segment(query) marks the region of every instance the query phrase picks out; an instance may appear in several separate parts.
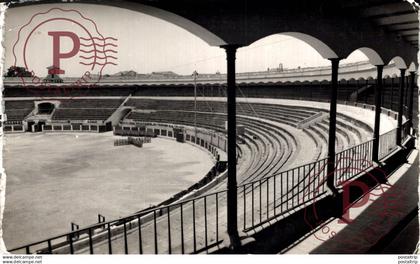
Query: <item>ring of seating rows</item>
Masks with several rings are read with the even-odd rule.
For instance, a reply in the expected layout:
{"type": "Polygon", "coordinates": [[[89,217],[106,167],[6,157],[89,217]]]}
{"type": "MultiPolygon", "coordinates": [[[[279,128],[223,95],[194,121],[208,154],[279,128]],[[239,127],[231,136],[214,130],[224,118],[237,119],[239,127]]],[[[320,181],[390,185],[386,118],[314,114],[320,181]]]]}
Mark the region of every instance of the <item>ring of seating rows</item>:
{"type": "MultiPolygon", "coordinates": [[[[298,122],[321,111],[317,109],[264,104],[251,104],[237,103],[238,124],[246,126],[245,144],[242,148],[244,153],[250,153],[251,160],[258,164],[250,166],[256,169],[260,165],[259,177],[264,177],[279,171],[288,162],[295,165],[290,159],[291,153],[301,142],[297,142],[289,132],[276,125],[264,123],[264,119],[295,127],[298,122]],[[261,162],[255,161],[255,157],[265,162],[265,167],[261,162]],[[278,159],[266,159],[275,155],[278,159]],[[248,117],[258,118],[258,121],[248,117]],[[289,157],[283,161],[284,156],[289,157]]],[[[134,107],[138,109],[156,111],[148,113],[133,111],[125,118],[139,121],[154,122],[176,123],[182,125],[194,125],[194,101],[187,101],[144,99],[131,99],[124,105],[134,107]]],[[[337,144],[338,150],[361,143],[370,137],[372,130],[365,125],[357,129],[353,124],[358,121],[339,114],[337,122],[337,144]]],[[[197,101],[197,126],[218,130],[223,130],[226,119],[226,102],[197,101]]],[[[326,144],[328,136],[328,120],[319,123],[303,130],[314,141],[319,149],[313,154],[315,158],[324,157],[326,153],[326,144]]],[[[257,176],[247,175],[240,180],[253,180],[257,176]]]]}
{"type": "MultiPolygon", "coordinates": [[[[238,151],[241,155],[239,162],[238,172],[240,182],[247,182],[274,174],[285,168],[297,165],[292,158],[297,155],[296,150],[305,143],[300,142],[289,131],[291,127],[295,128],[299,122],[323,110],[306,107],[274,105],[259,103],[237,103],[238,124],[246,127],[246,133],[242,136],[244,144],[239,145],[238,151]],[[267,124],[266,119],[275,122],[267,124]]],[[[169,123],[192,126],[194,122],[194,114],[195,104],[193,100],[171,100],[135,98],[131,98],[123,105],[133,109],[124,119],[147,122],[169,123]],[[148,114],[145,110],[151,110],[148,114]]],[[[52,120],[81,120],[85,119],[105,121],[121,104],[124,100],[123,98],[91,99],[74,98],[66,100],[60,99],[60,104],[52,116],[52,120]]],[[[373,132],[371,128],[359,121],[339,114],[337,121],[337,150],[356,145],[367,140],[373,132]]],[[[220,101],[208,101],[198,100],[196,104],[197,126],[221,132],[225,131],[226,113],[227,113],[226,102],[220,101]]],[[[328,132],[328,120],[324,119],[323,121],[303,129],[308,138],[313,141],[317,148],[313,154],[314,160],[326,156],[328,132]]],[[[6,100],[6,112],[9,120],[22,120],[34,109],[34,100],[6,100]]]]}
{"type": "MultiPolygon", "coordinates": [[[[238,181],[243,184],[263,179],[284,170],[307,162],[325,157],[327,152],[328,121],[324,120],[301,130],[307,138],[297,137],[292,131],[297,131],[297,123],[324,110],[305,107],[295,107],[257,103],[247,104],[238,102],[237,109],[237,120],[239,125],[245,126],[246,130],[244,135],[240,136],[245,144],[238,144],[238,149],[241,154],[238,165],[238,181]],[[303,161],[296,159],[303,152],[310,152],[312,160],[303,161]],[[316,148],[311,150],[301,148],[305,145],[305,140],[312,141],[316,148]]],[[[194,126],[194,100],[176,100],[142,99],[130,98],[124,105],[128,107],[132,107],[132,111],[124,119],[144,122],[167,123],[190,126],[194,126]]],[[[337,120],[337,139],[336,143],[338,150],[364,142],[371,136],[372,130],[368,125],[349,117],[339,114],[337,120]]],[[[226,111],[226,103],[218,101],[197,101],[197,107],[196,120],[197,126],[221,132],[225,131],[226,111]]],[[[99,111],[106,109],[116,110],[117,105],[123,101],[119,99],[98,99],[92,100],[78,99],[61,104],[54,114],[58,111],[62,113],[61,118],[68,120],[75,119],[79,120],[84,110],[95,109],[99,111]],[[75,109],[79,111],[77,115],[73,114],[75,109]],[[90,104],[94,101],[94,108],[90,104]]],[[[25,102],[22,108],[16,100],[12,105],[16,110],[29,108],[29,103],[25,102]]],[[[112,112],[108,115],[88,115],[91,119],[106,120],[112,112]]],[[[225,182],[222,182],[209,192],[225,189],[225,182]]],[[[184,209],[184,217],[191,215],[191,207],[187,205],[184,209]]],[[[153,243],[144,245],[144,250],[153,248],[153,243]]],[[[158,219],[158,226],[164,223],[165,219],[158,219]]],[[[214,204],[209,201],[208,208],[213,208],[214,204]]],[[[96,252],[102,252],[99,244],[96,252]]],[[[148,229],[150,224],[146,224],[143,228],[148,229]]],[[[195,206],[200,207],[200,200],[195,206]]],[[[225,217],[223,213],[218,217],[225,217]]],[[[185,241],[186,245],[192,241],[185,241]]],[[[115,241],[116,244],[124,243],[115,241]]],[[[88,249],[81,249],[81,252],[88,249]]],[[[219,202],[223,201],[223,196],[219,202]]]]}

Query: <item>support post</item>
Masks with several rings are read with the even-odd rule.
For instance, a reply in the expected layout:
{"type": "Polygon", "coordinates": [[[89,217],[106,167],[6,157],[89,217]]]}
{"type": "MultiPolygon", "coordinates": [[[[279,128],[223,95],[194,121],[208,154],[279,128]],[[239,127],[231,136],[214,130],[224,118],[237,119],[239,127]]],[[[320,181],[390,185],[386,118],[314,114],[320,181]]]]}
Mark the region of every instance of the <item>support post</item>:
{"type": "MultiPolygon", "coordinates": [[[[366,105],[368,102],[368,94],[365,90],[364,95],[365,93],[365,101],[364,99],[366,105]]],[[[365,82],[366,86],[366,90],[370,89],[368,88],[369,84],[369,80],[367,78],[365,82]]]]}
{"type": "Polygon", "coordinates": [[[197,78],[198,74],[197,71],[195,71],[193,72],[194,86],[194,133],[195,141],[197,138],[197,78]]]}
{"type": "Polygon", "coordinates": [[[404,97],[405,77],[405,69],[400,69],[401,74],[400,75],[399,97],[398,112],[398,122],[397,127],[396,144],[400,146],[401,146],[402,142],[402,127],[403,107],[404,97]]]}
{"type": "Polygon", "coordinates": [[[374,130],[373,137],[372,156],[372,160],[375,162],[379,162],[379,146],[380,126],[380,119],[382,108],[381,110],[382,104],[382,98],[383,80],[382,76],[383,72],[383,65],[377,65],[377,77],[375,89],[375,115],[374,130]]]}
{"type": "Polygon", "coordinates": [[[413,124],[413,98],[415,95],[414,96],[415,78],[415,71],[411,71],[410,74],[410,87],[408,95],[408,117],[409,127],[414,129],[413,124]]]}
{"type": "Polygon", "coordinates": [[[394,95],[394,79],[392,76],[391,81],[391,97],[390,110],[393,110],[394,109],[394,105],[393,101],[394,97],[393,99],[394,95]]]}
{"type": "Polygon", "coordinates": [[[236,167],[236,75],[235,77],[236,72],[235,67],[236,53],[238,46],[234,45],[227,45],[222,47],[225,49],[227,57],[227,119],[228,123],[227,127],[228,141],[228,148],[227,152],[228,160],[228,170],[227,193],[227,230],[230,242],[230,247],[234,248],[240,245],[237,223],[237,190],[236,167]]]}
{"type": "Polygon", "coordinates": [[[360,88],[359,83],[359,79],[357,79],[356,82],[356,98],[355,102],[358,103],[359,99],[359,86],[360,88]]]}
{"type": "Polygon", "coordinates": [[[330,59],[332,66],[331,84],[330,105],[329,131],[328,144],[328,154],[327,177],[327,187],[333,192],[334,197],[339,193],[335,187],[335,182],[334,178],[335,178],[334,172],[335,168],[335,159],[336,129],[337,103],[338,78],[338,71],[340,59],[334,58],[335,59],[330,59]]]}

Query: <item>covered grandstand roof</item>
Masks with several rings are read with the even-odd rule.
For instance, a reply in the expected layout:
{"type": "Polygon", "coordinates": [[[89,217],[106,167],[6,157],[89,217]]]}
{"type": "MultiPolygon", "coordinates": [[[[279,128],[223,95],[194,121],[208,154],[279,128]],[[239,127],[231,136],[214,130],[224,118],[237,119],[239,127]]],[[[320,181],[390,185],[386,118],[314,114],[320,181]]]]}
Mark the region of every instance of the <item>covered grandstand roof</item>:
{"type": "MultiPolygon", "coordinates": [[[[265,37],[275,34],[284,34],[303,40],[317,50],[325,59],[338,58],[345,58],[355,50],[365,47],[373,54],[369,59],[373,65],[385,65],[398,56],[405,61],[400,68],[406,67],[413,62],[417,62],[418,30],[417,8],[410,2],[403,0],[291,0],[284,1],[268,0],[242,0],[236,1],[214,0],[152,0],[121,0],[117,1],[103,0],[75,0],[70,3],[84,3],[108,5],[140,12],[162,19],[181,27],[197,36],[212,46],[236,45],[245,46],[265,37]]],[[[58,0],[25,1],[23,5],[46,3],[63,3],[58,0]]],[[[9,7],[17,7],[23,4],[15,2],[9,7]]]]}
{"type": "Polygon", "coordinates": [[[358,10],[361,16],[370,19],[374,24],[383,28],[387,31],[395,33],[397,37],[403,39],[416,47],[418,47],[419,24],[417,11],[419,6],[420,0],[416,0],[412,5],[407,4],[406,1],[400,0],[354,0],[352,1],[342,1],[344,7],[358,10]]]}

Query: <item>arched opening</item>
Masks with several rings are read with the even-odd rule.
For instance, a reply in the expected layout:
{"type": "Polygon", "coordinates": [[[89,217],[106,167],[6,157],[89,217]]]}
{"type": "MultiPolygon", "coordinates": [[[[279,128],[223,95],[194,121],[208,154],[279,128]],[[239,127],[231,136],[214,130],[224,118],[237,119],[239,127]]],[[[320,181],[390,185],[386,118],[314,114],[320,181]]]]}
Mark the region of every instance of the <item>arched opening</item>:
{"type": "MultiPolygon", "coordinates": [[[[368,47],[364,47],[357,49],[357,50],[363,53],[368,59],[370,63],[371,64],[375,66],[382,65],[384,65],[384,62],[380,55],[374,50],[368,47]]],[[[350,53],[349,57],[351,55],[350,53]]]]}
{"type": "Polygon", "coordinates": [[[415,62],[411,62],[408,68],[408,71],[411,72],[417,72],[417,66],[415,62]]]}
{"type": "Polygon", "coordinates": [[[370,81],[366,79],[374,75],[372,72],[374,70],[373,65],[369,62],[369,58],[360,50],[356,50],[343,59],[340,63],[341,67],[340,68],[339,76],[342,80],[340,81],[339,90],[339,97],[342,100],[349,101],[353,103],[362,102],[366,102],[366,96],[372,88],[370,81]]]}
{"type": "MultiPolygon", "coordinates": [[[[400,82],[401,70],[405,70],[407,69],[407,65],[404,59],[400,56],[396,56],[390,60],[388,64],[384,68],[384,74],[390,77],[388,78],[384,78],[383,82],[382,103],[382,107],[398,112],[399,98],[399,90],[400,82]]],[[[408,70],[406,73],[406,75],[408,74],[408,70]]]]}
{"type": "Polygon", "coordinates": [[[272,73],[293,69],[294,70],[301,71],[308,67],[330,66],[328,59],[333,59],[339,57],[333,50],[320,40],[309,35],[296,32],[285,32],[267,36],[260,39],[245,47],[238,48],[237,59],[237,72],[246,72],[251,71],[251,67],[272,73]]]}
{"type": "Polygon", "coordinates": [[[38,104],[38,114],[41,115],[47,115],[51,114],[54,110],[55,106],[53,103],[47,102],[43,102],[38,104]]]}
{"type": "Polygon", "coordinates": [[[318,39],[307,34],[296,32],[283,32],[282,35],[290,36],[300,40],[306,43],[312,47],[314,49],[325,59],[331,59],[338,58],[337,54],[328,46],[325,43],[318,39]]]}
{"type": "Polygon", "coordinates": [[[404,60],[404,59],[399,56],[394,57],[391,61],[390,61],[388,65],[392,64],[398,69],[407,69],[407,65],[404,60]]]}

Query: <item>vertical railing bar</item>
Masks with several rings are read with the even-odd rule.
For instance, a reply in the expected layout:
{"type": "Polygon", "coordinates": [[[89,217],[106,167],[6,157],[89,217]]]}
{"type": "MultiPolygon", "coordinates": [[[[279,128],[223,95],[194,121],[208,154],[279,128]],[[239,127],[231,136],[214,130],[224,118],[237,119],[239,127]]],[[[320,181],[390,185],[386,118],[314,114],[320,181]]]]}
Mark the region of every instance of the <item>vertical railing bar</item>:
{"type": "Polygon", "coordinates": [[[344,153],[344,168],[342,170],[343,177],[347,178],[351,177],[349,176],[348,167],[349,169],[348,165],[348,161],[350,157],[349,154],[349,150],[346,150],[344,153]]]}
{"type": "Polygon", "coordinates": [[[143,254],[142,241],[141,223],[141,218],[142,217],[138,216],[138,230],[139,246],[139,254],[143,254]]]}
{"type": "Polygon", "coordinates": [[[305,192],[307,188],[309,192],[310,190],[311,180],[310,176],[311,168],[311,164],[309,164],[308,163],[307,168],[304,172],[303,177],[303,183],[304,183],[300,191],[301,195],[301,203],[305,202],[305,192]]]}
{"type": "Polygon", "coordinates": [[[314,163],[313,168],[313,172],[312,170],[309,174],[311,178],[312,174],[313,176],[312,180],[310,177],[310,181],[311,179],[313,184],[312,191],[311,191],[309,187],[308,191],[309,192],[307,196],[308,196],[308,200],[311,199],[311,192],[313,196],[312,199],[316,198],[315,197],[316,187],[316,180],[315,178],[318,172],[316,169],[316,168],[318,164],[318,162],[316,163],[314,163]]]}
{"type": "MultiPolygon", "coordinates": [[[[369,144],[368,142],[364,144],[363,144],[361,148],[360,147],[361,157],[365,157],[362,155],[368,155],[367,150],[367,148],[369,144]]],[[[363,164],[363,160],[359,160],[358,167],[360,168],[364,168],[363,164]]]]}
{"type": "Polygon", "coordinates": [[[356,146],[349,150],[350,156],[348,162],[348,170],[351,175],[351,177],[355,176],[357,173],[358,164],[357,166],[357,160],[359,160],[359,151],[361,146],[356,146]]]}
{"type": "Polygon", "coordinates": [[[303,170],[302,174],[298,175],[298,183],[302,182],[301,183],[303,184],[298,184],[297,192],[298,192],[297,206],[301,205],[300,204],[300,201],[303,201],[304,197],[303,196],[303,192],[301,192],[305,189],[307,178],[307,173],[309,166],[309,164],[306,164],[303,168],[303,170]]]}
{"type": "Polygon", "coordinates": [[[153,211],[154,219],[154,242],[155,254],[158,254],[158,246],[157,229],[157,221],[156,210],[153,211]]]}
{"type": "Polygon", "coordinates": [[[297,189],[298,193],[297,198],[298,196],[297,202],[297,206],[299,206],[301,202],[305,201],[304,200],[304,196],[303,191],[305,189],[306,185],[306,181],[308,180],[307,176],[307,172],[310,165],[308,164],[306,165],[305,165],[303,169],[303,173],[300,175],[298,175],[298,188],[297,189]],[[299,184],[300,182],[303,184],[299,184]]]}
{"type": "Polygon", "coordinates": [[[107,224],[108,238],[108,250],[109,252],[107,253],[112,254],[112,240],[111,236],[112,236],[111,232],[110,223],[107,224]]]}
{"type": "Polygon", "coordinates": [[[128,245],[127,236],[127,232],[126,221],[124,221],[124,250],[125,254],[128,254],[128,245]]]}
{"type": "Polygon", "coordinates": [[[353,177],[357,172],[357,161],[359,158],[359,152],[360,146],[356,146],[358,147],[353,147],[353,148],[349,150],[350,156],[348,163],[348,168],[349,174],[350,172],[353,177]]]}
{"type": "Polygon", "coordinates": [[[52,248],[51,241],[49,238],[48,243],[48,248],[49,254],[52,254],[52,248]]]}
{"type": "Polygon", "coordinates": [[[352,174],[355,175],[358,173],[358,169],[363,169],[360,165],[360,161],[362,157],[362,152],[364,144],[362,145],[357,147],[355,151],[357,152],[354,154],[356,161],[354,162],[354,166],[352,166],[352,164],[349,165],[353,167],[353,172],[352,174]]]}
{"type": "Polygon", "coordinates": [[[183,203],[181,203],[180,208],[181,228],[181,253],[183,254],[185,253],[184,238],[184,231],[183,214],[183,203]]]}
{"type": "Polygon", "coordinates": [[[243,211],[243,217],[244,221],[243,225],[243,229],[246,229],[246,186],[245,188],[246,184],[244,184],[243,187],[243,208],[244,206],[243,211]]]}
{"type": "MultiPolygon", "coordinates": [[[[288,206],[289,192],[289,171],[287,171],[286,178],[286,211],[288,210],[289,204],[288,206]]],[[[293,169],[292,171],[294,171],[293,169]]]]}
{"type": "Polygon", "coordinates": [[[340,157],[341,158],[341,162],[340,162],[341,164],[339,174],[342,177],[340,178],[344,178],[344,180],[348,180],[347,179],[348,176],[345,174],[346,170],[346,163],[347,151],[343,151],[340,157]]]}
{"type": "Polygon", "coordinates": [[[219,230],[218,226],[219,218],[218,220],[219,216],[218,211],[219,211],[218,206],[218,193],[216,193],[216,243],[218,243],[219,239],[219,230]]]}
{"type": "MultiPolygon", "coordinates": [[[[317,169],[318,162],[315,163],[314,162],[308,174],[309,176],[309,181],[312,181],[312,191],[310,187],[309,187],[307,195],[307,199],[310,200],[311,198],[311,194],[315,195],[314,194],[316,186],[316,178],[315,178],[318,172],[317,169]]],[[[310,182],[309,184],[311,184],[310,182]]]]}
{"type": "MultiPolygon", "coordinates": [[[[273,187],[274,197],[273,201],[274,207],[273,205],[274,209],[274,218],[276,215],[276,195],[277,197],[276,192],[276,181],[277,175],[275,175],[274,178],[273,187]]],[[[281,176],[283,174],[280,174],[280,178],[281,176]]]]}
{"type": "Polygon", "coordinates": [[[267,209],[266,211],[267,215],[266,219],[267,218],[268,221],[269,217],[269,182],[271,178],[271,177],[267,179],[266,184],[267,185],[266,190],[266,203],[267,209]]]}
{"type": "Polygon", "coordinates": [[[357,165],[358,155],[358,150],[360,146],[355,146],[357,147],[352,147],[352,148],[348,150],[349,154],[348,156],[347,167],[346,171],[348,171],[347,175],[348,174],[350,174],[350,177],[354,177],[352,176],[356,175],[357,169],[356,171],[357,165]]]}
{"type": "Polygon", "coordinates": [[[195,215],[195,200],[193,200],[193,248],[195,254],[196,251],[196,230],[195,215]]]}
{"type": "Polygon", "coordinates": [[[94,254],[93,247],[92,234],[92,230],[93,229],[89,228],[89,242],[90,254],[94,254]]]}
{"type": "Polygon", "coordinates": [[[204,196],[204,213],[205,235],[205,246],[207,250],[208,247],[208,237],[207,220],[207,196],[204,196]]]}
{"type": "Polygon", "coordinates": [[[302,174],[298,174],[298,178],[297,195],[297,206],[299,206],[301,200],[302,202],[303,200],[303,196],[302,189],[303,191],[306,185],[305,181],[307,180],[306,174],[307,170],[307,167],[310,165],[306,165],[303,167],[303,171],[302,174]],[[302,184],[299,183],[302,182],[302,184]]]}
{"type": "Polygon", "coordinates": [[[171,233],[170,216],[170,206],[168,206],[167,209],[167,213],[168,229],[168,253],[171,254],[172,254],[171,243],[171,233]]]}
{"type": "Polygon", "coordinates": [[[251,201],[252,212],[251,216],[252,222],[252,227],[254,227],[254,182],[252,182],[251,189],[251,193],[252,203],[251,201]]]}
{"type": "Polygon", "coordinates": [[[26,254],[32,254],[30,252],[30,248],[28,245],[26,248],[26,254]]]}
{"type": "MultiPolygon", "coordinates": [[[[291,191],[292,209],[294,206],[295,190],[294,186],[295,182],[295,172],[293,169],[292,173],[292,177],[291,181],[292,181],[291,191]]],[[[301,166],[299,166],[297,170],[297,171],[298,176],[301,168],[301,166]]]]}
{"type": "Polygon", "coordinates": [[[73,239],[73,234],[71,234],[70,236],[69,234],[70,249],[70,254],[74,254],[73,239]]]}
{"type": "Polygon", "coordinates": [[[352,149],[348,149],[346,152],[346,165],[345,172],[348,178],[352,177],[354,173],[354,166],[351,166],[352,162],[355,158],[357,158],[355,154],[353,153],[354,151],[353,147],[352,149]]]}
{"type": "Polygon", "coordinates": [[[304,171],[303,177],[303,181],[302,179],[303,184],[302,188],[300,190],[300,195],[301,203],[303,203],[306,201],[305,198],[305,192],[307,188],[308,190],[306,191],[310,192],[311,182],[311,174],[310,176],[311,168],[311,164],[309,164],[305,167],[307,167],[304,171]]]}
{"type": "MultiPolygon", "coordinates": [[[[320,175],[324,172],[321,172],[321,163],[319,162],[317,163],[318,167],[318,170],[315,175],[315,176],[319,176],[316,178],[318,178],[317,182],[318,186],[315,186],[314,193],[314,197],[312,198],[315,198],[320,190],[321,186],[320,187],[321,180],[323,175],[320,175]]],[[[323,193],[323,189],[322,187],[322,191],[323,193]]],[[[315,180],[314,181],[315,183],[315,180]]]]}
{"type": "MultiPolygon", "coordinates": [[[[368,146],[365,144],[363,144],[361,148],[361,152],[364,153],[366,153],[367,149],[366,147],[368,146]]],[[[364,161],[360,160],[358,162],[358,168],[363,168],[363,162],[364,161]]]]}
{"type": "Polygon", "coordinates": [[[346,163],[347,151],[343,151],[341,155],[340,156],[341,161],[339,173],[335,173],[339,175],[340,175],[341,178],[345,180],[348,179],[345,177],[347,177],[345,173],[346,171],[346,163]]]}
{"type": "Polygon", "coordinates": [[[261,179],[259,182],[259,212],[260,224],[262,221],[262,194],[261,179]]]}

